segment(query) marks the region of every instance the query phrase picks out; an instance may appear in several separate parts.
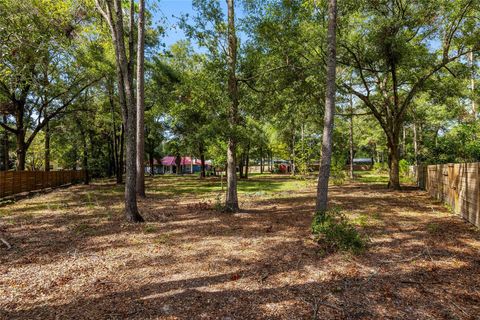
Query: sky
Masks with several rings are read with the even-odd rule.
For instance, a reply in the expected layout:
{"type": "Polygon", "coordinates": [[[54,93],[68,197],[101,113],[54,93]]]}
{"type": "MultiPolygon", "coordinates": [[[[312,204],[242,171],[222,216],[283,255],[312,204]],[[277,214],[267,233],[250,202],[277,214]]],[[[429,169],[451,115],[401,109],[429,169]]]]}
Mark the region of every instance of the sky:
{"type": "MultiPolygon", "coordinates": [[[[177,17],[187,14],[190,16],[194,16],[195,12],[192,5],[192,0],[150,0],[150,5],[155,5],[155,8],[152,7],[155,21],[158,22],[166,20],[166,25],[164,25],[166,29],[165,35],[162,41],[166,46],[167,48],[179,40],[186,39],[186,37],[182,30],[179,29],[177,25],[178,21],[177,17]]],[[[225,0],[220,0],[221,6],[226,14],[227,7],[225,0]]],[[[238,7],[235,13],[239,16],[242,16],[242,10],[238,7]]]]}
{"type": "Polygon", "coordinates": [[[179,17],[185,14],[193,15],[194,13],[191,0],[160,0],[156,5],[157,7],[154,12],[154,18],[157,23],[166,19],[166,32],[163,41],[166,45],[168,47],[179,40],[185,39],[185,34],[176,25],[178,20],[174,17],[179,17]]]}

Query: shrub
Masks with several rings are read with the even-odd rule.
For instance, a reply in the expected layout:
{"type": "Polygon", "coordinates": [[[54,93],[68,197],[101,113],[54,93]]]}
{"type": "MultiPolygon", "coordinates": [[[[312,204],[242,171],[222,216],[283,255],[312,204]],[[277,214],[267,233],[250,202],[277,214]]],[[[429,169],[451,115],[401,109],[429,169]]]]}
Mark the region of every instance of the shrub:
{"type": "Polygon", "coordinates": [[[403,159],[402,158],[399,162],[399,167],[400,175],[405,177],[408,176],[409,172],[409,164],[407,160],[403,159]]]}
{"type": "Polygon", "coordinates": [[[331,167],[330,175],[331,181],[334,185],[342,185],[345,181],[347,178],[347,174],[345,170],[344,171],[344,166],[342,162],[338,161],[334,161],[336,162],[332,162],[331,167]]]}
{"type": "Polygon", "coordinates": [[[346,216],[337,209],[330,210],[316,213],[312,223],[312,232],[316,240],[319,244],[324,245],[326,250],[331,251],[349,251],[354,253],[358,253],[366,249],[367,239],[358,232],[351,222],[349,222],[346,216]]]}
{"type": "Polygon", "coordinates": [[[372,169],[375,173],[379,174],[384,173],[388,173],[389,170],[388,165],[386,162],[375,162],[372,169]]]}

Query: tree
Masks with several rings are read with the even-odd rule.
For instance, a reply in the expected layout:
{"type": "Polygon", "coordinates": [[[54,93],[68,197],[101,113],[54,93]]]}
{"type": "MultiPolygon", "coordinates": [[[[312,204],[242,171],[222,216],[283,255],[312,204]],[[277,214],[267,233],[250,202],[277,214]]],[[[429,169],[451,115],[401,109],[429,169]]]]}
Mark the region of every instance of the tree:
{"type": "Polygon", "coordinates": [[[145,85],[144,62],[145,40],[145,0],[139,0],[138,27],[138,38],[137,61],[137,137],[137,157],[136,161],[137,171],[136,183],[137,193],[140,197],[145,197],[145,180],[144,176],[145,158],[145,115],[144,117],[145,109],[145,85]]]}
{"type": "Polygon", "coordinates": [[[343,65],[354,68],[356,81],[352,86],[346,82],[342,86],[358,97],[371,111],[381,126],[387,138],[389,171],[389,187],[396,190],[400,189],[399,169],[400,153],[400,139],[406,115],[415,97],[424,90],[433,75],[444,69],[448,70],[450,65],[471,52],[479,49],[476,33],[474,12],[478,9],[478,2],[470,0],[454,1],[426,1],[418,2],[393,0],[376,3],[363,2],[346,30],[351,30],[342,37],[341,44],[343,55],[339,61],[343,65]],[[435,41],[438,45],[432,45],[435,41]]]}
{"type": "Polygon", "coordinates": [[[126,168],[125,191],[125,211],[126,219],[131,222],[144,222],[143,217],[138,213],[136,190],[136,155],[137,151],[136,144],[136,110],[134,102],[134,95],[132,70],[129,66],[127,54],[124,41],[125,35],[122,2],[119,0],[96,0],[96,4],[99,11],[109,26],[116,57],[117,81],[120,104],[122,108],[122,113],[125,130],[126,152],[126,168]]]}
{"type": "Polygon", "coordinates": [[[320,169],[319,173],[317,190],[316,209],[317,212],[323,212],[327,210],[328,200],[328,184],[329,180],[332,154],[332,136],[335,110],[336,78],[336,37],[337,15],[337,4],[336,0],[329,0],[328,5],[328,23],[327,46],[327,79],[325,103],[324,126],[322,141],[322,149],[320,169]]]}
{"type": "Polygon", "coordinates": [[[227,0],[228,12],[228,53],[227,57],[228,65],[228,91],[230,100],[229,115],[229,121],[230,131],[228,139],[227,158],[227,188],[225,208],[230,212],[235,212],[239,210],[237,191],[237,178],[236,171],[237,167],[236,154],[236,127],[238,123],[238,105],[239,101],[238,92],[238,85],[236,73],[237,65],[237,40],[235,28],[234,0],[227,0]]]}
{"type": "Polygon", "coordinates": [[[227,188],[225,206],[226,211],[234,212],[239,210],[238,201],[236,168],[237,170],[236,151],[237,143],[236,132],[240,117],[239,112],[239,92],[237,72],[238,64],[238,41],[235,26],[235,5],[234,0],[227,0],[227,21],[225,22],[223,13],[217,0],[196,0],[193,4],[198,11],[198,15],[194,18],[195,26],[190,26],[184,18],[181,24],[189,37],[197,39],[200,45],[208,49],[208,57],[211,64],[217,66],[216,77],[221,84],[226,84],[226,98],[224,103],[228,111],[225,119],[228,125],[228,131],[226,135],[227,141],[227,188]]]}
{"type": "Polygon", "coordinates": [[[79,96],[83,91],[97,81],[78,61],[75,50],[76,34],[80,32],[85,18],[85,12],[81,9],[69,10],[74,7],[71,1],[66,1],[66,5],[50,0],[40,3],[30,0],[21,2],[12,0],[0,2],[0,32],[1,54],[0,73],[0,100],[5,102],[2,107],[4,113],[8,113],[9,124],[0,123],[4,129],[15,135],[17,160],[16,170],[24,170],[27,151],[38,133],[48,125],[49,121],[61,115],[79,96]],[[57,26],[53,29],[50,21],[56,21],[57,26]]]}

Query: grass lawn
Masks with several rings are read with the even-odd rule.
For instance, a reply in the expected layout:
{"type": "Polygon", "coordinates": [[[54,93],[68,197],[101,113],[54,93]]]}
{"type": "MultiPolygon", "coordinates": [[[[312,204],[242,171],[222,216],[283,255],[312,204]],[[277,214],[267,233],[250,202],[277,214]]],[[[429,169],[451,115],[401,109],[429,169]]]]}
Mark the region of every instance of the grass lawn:
{"type": "Polygon", "coordinates": [[[369,240],[367,250],[359,255],[339,252],[327,253],[311,239],[310,229],[315,199],[315,178],[303,179],[274,175],[254,175],[239,182],[239,198],[242,212],[227,215],[218,209],[224,199],[220,178],[206,178],[167,176],[147,178],[147,198],[139,200],[139,208],[147,223],[134,225],[125,223],[122,212],[123,187],[114,185],[111,181],[97,181],[89,186],[78,185],[0,207],[0,233],[13,247],[9,250],[0,244],[0,319],[369,319],[478,319],[480,314],[480,234],[477,229],[452,214],[440,203],[428,198],[424,192],[409,188],[401,192],[386,190],[386,176],[361,172],[355,181],[331,188],[331,205],[339,207],[369,240]]]}

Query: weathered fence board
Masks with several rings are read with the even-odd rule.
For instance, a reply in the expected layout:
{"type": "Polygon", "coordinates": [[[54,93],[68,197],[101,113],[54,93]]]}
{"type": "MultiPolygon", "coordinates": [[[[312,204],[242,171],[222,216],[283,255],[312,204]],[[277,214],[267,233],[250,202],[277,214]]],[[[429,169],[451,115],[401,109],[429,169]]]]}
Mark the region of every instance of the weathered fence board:
{"type": "Polygon", "coordinates": [[[85,171],[81,170],[76,171],[52,171],[48,172],[40,171],[0,171],[0,198],[3,198],[26,192],[41,190],[56,187],[85,180],[85,171]]]}
{"type": "Polygon", "coordinates": [[[460,163],[458,164],[450,164],[438,165],[420,166],[412,167],[410,171],[416,177],[418,186],[428,192],[430,196],[442,201],[449,205],[454,213],[459,215],[468,221],[480,228],[480,163],[460,163]]]}

